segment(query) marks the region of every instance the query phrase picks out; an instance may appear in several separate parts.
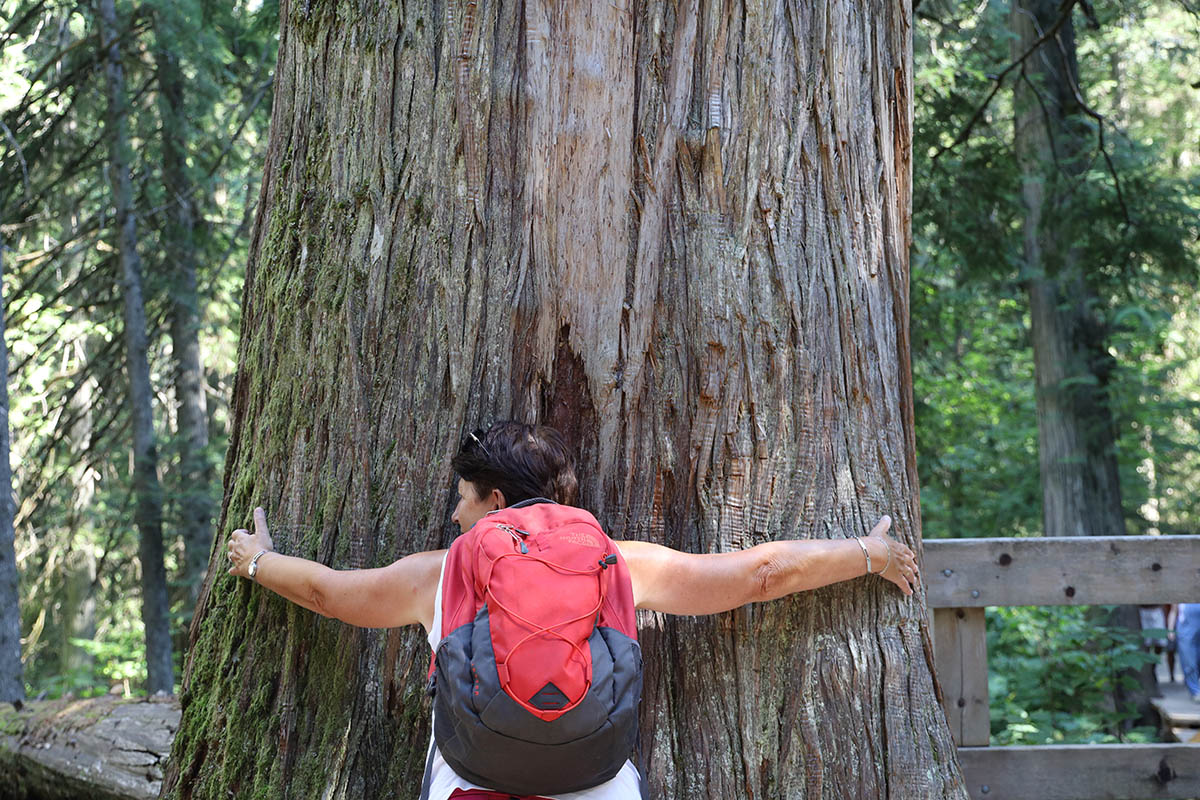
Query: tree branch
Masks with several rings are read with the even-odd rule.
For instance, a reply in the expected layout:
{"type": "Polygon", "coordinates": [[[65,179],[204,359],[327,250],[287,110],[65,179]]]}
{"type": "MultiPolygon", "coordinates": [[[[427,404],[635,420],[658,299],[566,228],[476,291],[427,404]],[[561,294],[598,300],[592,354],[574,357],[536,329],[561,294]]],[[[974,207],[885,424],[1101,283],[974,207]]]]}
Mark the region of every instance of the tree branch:
{"type": "Polygon", "coordinates": [[[1063,66],[1068,85],[1076,102],[1082,111],[1098,123],[1098,147],[1105,161],[1114,182],[1115,193],[1125,221],[1129,225],[1134,224],[1128,207],[1125,201],[1118,173],[1105,144],[1105,134],[1104,129],[1107,119],[1087,103],[1074,76],[1069,68],[1069,60],[1067,52],[1061,41],[1056,39],[1059,51],[1063,61],[1063,66]]]}
{"type": "Polygon", "coordinates": [[[999,91],[1008,75],[1019,67],[1045,43],[1053,37],[1070,18],[1071,12],[1079,0],[1063,0],[1059,16],[1052,26],[1016,59],[997,75],[993,79],[993,87],[982,103],[977,108],[951,143],[938,149],[931,159],[936,162],[945,153],[963,143],[983,116],[991,102],[999,91]]]}

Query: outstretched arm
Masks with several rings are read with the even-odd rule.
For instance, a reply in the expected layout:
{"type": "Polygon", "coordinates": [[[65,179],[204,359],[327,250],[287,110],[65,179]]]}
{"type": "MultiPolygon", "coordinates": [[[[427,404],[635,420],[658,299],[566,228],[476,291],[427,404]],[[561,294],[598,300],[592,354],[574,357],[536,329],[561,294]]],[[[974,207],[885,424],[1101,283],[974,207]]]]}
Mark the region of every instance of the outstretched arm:
{"type": "Polygon", "coordinates": [[[857,539],[773,541],[733,553],[691,554],[647,542],[625,541],[617,543],[630,571],[637,608],[682,615],[702,615],[731,610],[747,603],[769,600],[866,575],[868,561],[862,547],[868,548],[872,572],[897,585],[905,595],[911,595],[920,578],[913,553],[908,547],[886,535],[892,521],[885,515],[866,538],[857,539]]]}
{"type": "Polygon", "coordinates": [[[428,629],[432,624],[437,583],[446,551],[430,551],[413,554],[382,568],[355,570],[335,570],[319,563],[274,552],[263,508],[254,510],[255,534],[242,529],[234,531],[228,543],[231,566],[228,574],[249,578],[248,567],[256,554],[266,550],[258,559],[254,580],[268,589],[305,608],[359,627],[384,628],[420,623],[428,629]]]}

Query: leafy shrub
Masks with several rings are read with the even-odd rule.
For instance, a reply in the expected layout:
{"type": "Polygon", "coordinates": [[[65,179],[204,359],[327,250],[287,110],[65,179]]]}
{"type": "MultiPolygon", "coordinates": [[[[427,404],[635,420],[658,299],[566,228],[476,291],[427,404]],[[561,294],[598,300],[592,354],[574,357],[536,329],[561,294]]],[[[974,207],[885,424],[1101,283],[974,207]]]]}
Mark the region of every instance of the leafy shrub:
{"type": "Polygon", "coordinates": [[[1137,712],[1113,706],[1113,690],[1134,688],[1136,681],[1130,674],[1157,659],[1143,648],[1143,632],[1103,624],[1111,607],[988,607],[986,616],[989,663],[989,691],[992,743],[998,745],[1021,744],[1131,742],[1157,741],[1155,729],[1147,727],[1129,727],[1137,712]]]}

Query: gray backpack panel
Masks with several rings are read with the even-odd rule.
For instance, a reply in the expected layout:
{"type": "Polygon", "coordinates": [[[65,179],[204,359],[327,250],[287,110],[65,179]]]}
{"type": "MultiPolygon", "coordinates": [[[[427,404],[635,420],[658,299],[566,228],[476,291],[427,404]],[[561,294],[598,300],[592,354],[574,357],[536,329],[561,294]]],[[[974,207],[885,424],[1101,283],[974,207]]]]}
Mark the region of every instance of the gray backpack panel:
{"type": "Polygon", "coordinates": [[[613,778],[637,747],[637,713],[642,683],[642,663],[638,642],[613,629],[596,627],[589,640],[592,663],[592,684],[581,704],[552,722],[544,722],[517,703],[500,687],[490,633],[487,605],[483,606],[473,622],[462,626],[443,639],[437,650],[434,683],[434,738],[445,761],[460,775],[477,784],[517,795],[553,795],[591,788],[613,778]]]}

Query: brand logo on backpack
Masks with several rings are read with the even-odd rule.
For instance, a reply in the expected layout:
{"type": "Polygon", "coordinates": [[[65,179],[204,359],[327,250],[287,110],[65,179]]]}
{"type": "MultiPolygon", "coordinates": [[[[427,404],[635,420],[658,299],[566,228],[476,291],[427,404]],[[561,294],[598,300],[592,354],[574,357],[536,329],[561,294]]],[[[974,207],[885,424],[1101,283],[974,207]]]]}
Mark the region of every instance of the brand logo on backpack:
{"type": "Polygon", "coordinates": [[[580,547],[594,548],[600,546],[600,542],[596,537],[585,532],[577,531],[567,531],[559,534],[559,538],[565,543],[580,547]]]}
{"type": "Polygon", "coordinates": [[[556,686],[551,682],[549,682],[534,695],[529,700],[530,705],[542,710],[557,710],[563,708],[569,701],[568,697],[556,686]]]}

